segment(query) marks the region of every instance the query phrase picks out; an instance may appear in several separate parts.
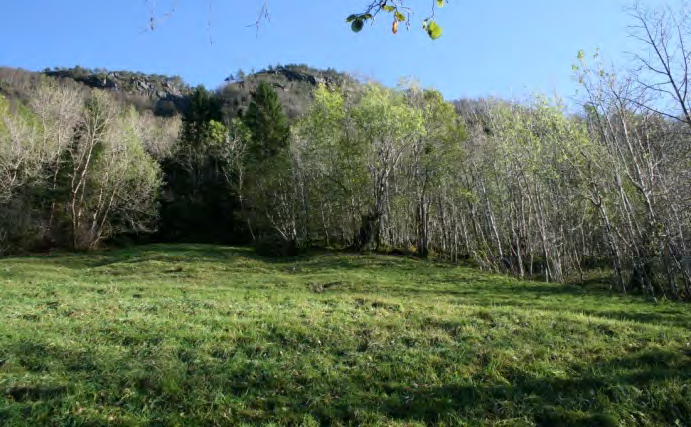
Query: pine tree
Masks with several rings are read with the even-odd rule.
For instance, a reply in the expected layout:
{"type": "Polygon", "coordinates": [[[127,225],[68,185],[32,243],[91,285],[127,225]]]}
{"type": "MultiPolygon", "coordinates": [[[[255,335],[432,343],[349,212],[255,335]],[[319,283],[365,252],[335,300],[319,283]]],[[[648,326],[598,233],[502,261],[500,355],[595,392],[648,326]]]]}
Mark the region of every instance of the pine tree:
{"type": "Polygon", "coordinates": [[[250,153],[254,161],[261,162],[273,158],[288,146],[289,127],[285,113],[276,93],[269,83],[261,81],[252,95],[252,100],[243,117],[244,124],[249,128],[253,135],[250,153]]]}
{"type": "Polygon", "coordinates": [[[181,139],[173,155],[163,163],[166,181],[165,192],[166,196],[161,204],[160,235],[165,239],[173,241],[187,241],[217,243],[233,243],[242,242],[244,238],[235,217],[238,210],[239,200],[235,191],[236,181],[233,167],[230,163],[228,147],[229,129],[221,123],[222,115],[219,102],[215,94],[199,86],[191,96],[188,110],[183,118],[181,139]]]}
{"type": "Polygon", "coordinates": [[[182,141],[195,147],[199,147],[204,144],[210,121],[222,122],[222,117],[220,103],[215,95],[202,86],[198,86],[194,91],[190,97],[189,105],[183,119],[183,124],[181,137],[182,141]]]}

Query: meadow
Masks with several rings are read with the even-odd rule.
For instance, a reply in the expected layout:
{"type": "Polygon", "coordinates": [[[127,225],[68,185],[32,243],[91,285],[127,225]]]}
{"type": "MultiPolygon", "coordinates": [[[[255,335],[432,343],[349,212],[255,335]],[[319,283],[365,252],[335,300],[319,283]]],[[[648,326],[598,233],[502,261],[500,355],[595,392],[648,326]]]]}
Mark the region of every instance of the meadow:
{"type": "Polygon", "coordinates": [[[305,425],[507,425],[544,426],[691,425],[691,309],[687,304],[665,301],[656,303],[602,289],[524,281],[480,271],[471,267],[394,256],[318,253],[280,260],[258,257],[251,249],[200,245],[154,245],[94,254],[64,254],[0,259],[0,426],[46,425],[305,425]]]}

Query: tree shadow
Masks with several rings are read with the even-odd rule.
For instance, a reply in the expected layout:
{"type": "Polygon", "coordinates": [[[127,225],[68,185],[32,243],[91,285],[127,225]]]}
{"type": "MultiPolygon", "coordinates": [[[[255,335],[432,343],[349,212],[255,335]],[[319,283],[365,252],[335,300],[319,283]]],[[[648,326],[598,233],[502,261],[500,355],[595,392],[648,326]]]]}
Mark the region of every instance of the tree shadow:
{"type": "MultiPolygon", "coordinates": [[[[49,369],[73,375],[92,392],[79,397],[81,405],[102,405],[116,407],[126,390],[136,390],[139,400],[130,402],[127,411],[153,412],[164,419],[167,414],[185,412],[193,414],[202,400],[185,398],[198,393],[208,394],[223,393],[241,397],[235,410],[252,415],[236,421],[261,423],[290,420],[297,422],[309,415],[322,425],[358,423],[357,413],[377,414],[377,419],[403,423],[416,422],[434,425],[444,422],[451,424],[460,419],[497,423],[520,419],[529,424],[544,426],[613,426],[632,421],[629,417],[645,416],[649,425],[673,425],[679,420],[683,425],[691,421],[691,407],[685,387],[691,384],[691,356],[680,348],[656,349],[635,352],[624,357],[609,358],[589,366],[575,362],[562,370],[568,374],[557,375],[546,372],[530,372],[520,365],[504,365],[475,372],[471,378],[460,378],[454,383],[426,385],[404,380],[398,384],[378,379],[362,369],[342,371],[338,383],[325,371],[320,372],[325,380],[329,378],[332,386],[289,373],[269,375],[253,362],[219,370],[214,359],[206,359],[196,350],[177,351],[175,363],[157,363],[156,359],[147,359],[144,352],[131,353],[114,365],[103,365],[95,353],[54,346],[46,343],[23,341],[12,348],[22,366],[41,375],[49,369]],[[335,397],[329,405],[313,406],[308,402],[326,393],[335,397]],[[676,392],[660,393],[660,385],[686,384],[676,392]],[[296,386],[288,396],[279,390],[288,379],[296,386]]],[[[3,390],[9,404],[35,403],[52,410],[73,399],[79,388],[47,383],[15,384],[3,390]]],[[[138,350],[149,348],[140,343],[138,350]]]]}
{"type": "Polygon", "coordinates": [[[691,404],[683,391],[676,395],[659,396],[655,394],[656,385],[666,382],[677,382],[689,385],[691,378],[691,357],[686,356],[680,351],[654,350],[623,358],[609,359],[593,367],[578,365],[571,366],[572,376],[564,378],[554,377],[539,377],[516,368],[508,369],[501,373],[508,384],[504,383],[469,386],[456,384],[428,387],[420,387],[416,385],[376,385],[380,392],[371,394],[390,396],[386,399],[363,402],[365,408],[376,408],[388,418],[400,421],[421,421],[427,424],[434,424],[443,420],[484,418],[498,422],[505,418],[508,409],[521,405],[521,415],[542,426],[611,426],[620,425],[620,421],[614,412],[609,412],[609,405],[625,402],[635,409],[656,404],[654,413],[646,414],[655,425],[675,425],[676,421],[691,422],[691,404]]]}
{"type": "Polygon", "coordinates": [[[239,259],[245,259],[269,264],[282,265],[304,264],[312,268],[322,268],[351,270],[363,268],[392,267],[415,271],[421,260],[412,257],[350,253],[315,249],[294,256],[278,257],[268,257],[257,254],[252,247],[233,247],[202,244],[152,244],[132,248],[120,249],[89,254],[81,253],[62,253],[4,258],[10,260],[38,262],[74,269],[101,267],[119,263],[140,263],[150,261],[183,262],[227,262],[239,259]]]}

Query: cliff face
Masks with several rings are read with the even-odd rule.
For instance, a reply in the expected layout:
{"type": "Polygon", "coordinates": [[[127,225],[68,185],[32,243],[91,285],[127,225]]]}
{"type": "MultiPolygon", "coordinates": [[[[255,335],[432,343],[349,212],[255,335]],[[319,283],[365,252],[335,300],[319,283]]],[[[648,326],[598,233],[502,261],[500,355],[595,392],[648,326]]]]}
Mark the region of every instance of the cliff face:
{"type": "Polygon", "coordinates": [[[319,84],[324,84],[330,87],[336,86],[348,77],[344,74],[331,71],[323,71],[303,66],[287,66],[283,67],[279,66],[268,70],[264,70],[254,74],[254,77],[260,79],[263,77],[274,77],[280,80],[281,78],[289,82],[296,82],[316,86],[319,84]]]}
{"type": "Polygon", "coordinates": [[[130,97],[135,104],[149,100],[151,109],[158,115],[170,115],[183,112],[187,105],[187,95],[191,88],[178,77],[173,77],[154,75],[125,71],[112,71],[114,72],[84,70],[78,67],[70,69],[47,70],[43,73],[50,77],[61,79],[70,79],[83,84],[89,87],[117,92],[125,98],[130,97]]]}

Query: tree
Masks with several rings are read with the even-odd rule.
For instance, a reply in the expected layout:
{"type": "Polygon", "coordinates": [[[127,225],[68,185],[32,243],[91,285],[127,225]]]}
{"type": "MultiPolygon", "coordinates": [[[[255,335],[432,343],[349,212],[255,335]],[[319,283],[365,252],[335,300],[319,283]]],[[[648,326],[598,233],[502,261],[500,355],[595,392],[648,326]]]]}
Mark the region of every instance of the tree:
{"type": "Polygon", "coordinates": [[[423,116],[420,110],[409,106],[401,93],[389,90],[376,85],[365,86],[363,97],[352,110],[353,129],[360,144],[364,144],[366,150],[367,166],[370,177],[371,192],[370,197],[371,204],[367,213],[363,215],[363,223],[355,243],[360,248],[366,248],[374,241],[378,249],[382,242],[381,236],[387,217],[387,206],[391,195],[390,191],[393,175],[404,156],[423,131],[423,116]]]}
{"type": "Polygon", "coordinates": [[[62,223],[71,247],[77,250],[93,249],[104,239],[118,233],[149,231],[149,226],[157,215],[157,193],[160,186],[160,169],[157,163],[145,153],[141,142],[128,124],[138,115],[132,108],[125,114],[106,92],[95,91],[85,101],[74,137],[62,155],[64,166],[58,171],[56,192],[57,222],[62,223]]]}
{"type": "Polygon", "coordinates": [[[609,201],[622,220],[618,225],[621,251],[627,259],[631,274],[628,288],[646,292],[653,298],[660,294],[678,297],[682,292],[678,284],[680,278],[687,294],[691,289],[691,271],[684,261],[688,248],[689,219],[682,208],[688,195],[683,174],[688,168],[688,158],[683,152],[691,149],[690,141],[678,129],[680,123],[686,128],[685,118],[680,122],[656,110],[655,103],[648,98],[636,76],[620,76],[608,71],[601,66],[591,69],[581,55],[581,63],[577,68],[580,80],[587,93],[589,115],[596,132],[596,137],[608,159],[609,187],[616,189],[609,201]]]}
{"type": "Polygon", "coordinates": [[[366,143],[357,139],[353,127],[351,112],[356,99],[350,99],[341,90],[330,90],[324,85],[319,85],[314,93],[314,102],[307,111],[293,127],[291,142],[292,152],[300,169],[297,174],[301,181],[300,185],[303,203],[305,228],[310,236],[320,236],[325,245],[331,245],[335,241],[344,246],[350,244],[362,220],[362,212],[367,204],[369,181],[366,165],[366,143]]]}
{"type": "Polygon", "coordinates": [[[691,126],[691,102],[689,69],[691,65],[691,50],[689,50],[691,39],[688,29],[691,24],[691,9],[687,2],[681,2],[679,8],[675,10],[670,4],[653,8],[637,3],[629,9],[634,23],[630,28],[630,36],[641,43],[641,50],[633,55],[637,66],[632,72],[638,86],[635,96],[629,97],[628,101],[658,114],[677,120],[683,121],[687,126],[691,126]]]}
{"type": "Polygon", "coordinates": [[[42,158],[41,149],[41,138],[36,125],[38,121],[31,111],[20,105],[13,105],[0,94],[0,254],[24,249],[28,246],[27,242],[33,240],[38,233],[37,224],[29,206],[29,200],[32,186],[40,179],[41,165],[38,159],[42,158]]]}
{"type": "Polygon", "coordinates": [[[252,231],[255,240],[279,241],[278,245],[288,248],[296,244],[297,236],[291,192],[292,172],[289,143],[290,128],[282,106],[274,89],[265,81],[260,81],[252,94],[251,103],[242,117],[242,121],[252,136],[246,148],[243,162],[244,174],[242,197],[244,215],[250,228],[260,232],[259,236],[252,231]]]}
{"type": "Polygon", "coordinates": [[[241,178],[238,173],[237,160],[244,148],[244,133],[230,131],[237,128],[240,124],[236,121],[225,125],[222,121],[221,109],[216,95],[199,86],[192,94],[189,107],[182,120],[182,129],[179,142],[171,149],[169,156],[162,160],[165,176],[165,196],[162,201],[160,234],[165,240],[223,243],[243,243],[245,239],[241,223],[237,217],[240,207],[239,183],[241,178]]]}
{"type": "Polygon", "coordinates": [[[252,101],[243,117],[243,121],[252,134],[252,142],[248,148],[248,155],[252,157],[253,161],[260,163],[274,157],[288,146],[289,127],[285,113],[276,93],[269,83],[261,80],[252,95],[252,101]]]}
{"type": "MultiPolygon", "coordinates": [[[[464,123],[460,120],[451,104],[445,102],[441,93],[433,90],[422,90],[415,83],[406,89],[406,96],[410,105],[423,111],[423,131],[413,145],[406,175],[409,179],[410,190],[415,196],[414,206],[412,215],[416,220],[416,245],[418,256],[427,257],[429,253],[431,212],[435,207],[439,213],[444,212],[442,197],[437,190],[446,184],[455,165],[463,160],[459,143],[464,141],[467,137],[464,123]]],[[[446,249],[446,229],[441,245],[446,249]]]]}
{"type": "Polygon", "coordinates": [[[203,86],[197,86],[189,98],[189,106],[183,117],[181,139],[191,146],[197,146],[204,143],[209,129],[209,124],[211,121],[222,122],[222,117],[221,108],[217,98],[214,93],[209,91],[203,86]]]}
{"type": "Polygon", "coordinates": [[[29,182],[40,170],[40,164],[37,160],[41,157],[40,148],[40,137],[35,126],[36,118],[29,110],[22,106],[13,106],[5,98],[0,95],[0,178],[3,182],[0,186],[0,203],[10,200],[18,189],[29,182]]]}

